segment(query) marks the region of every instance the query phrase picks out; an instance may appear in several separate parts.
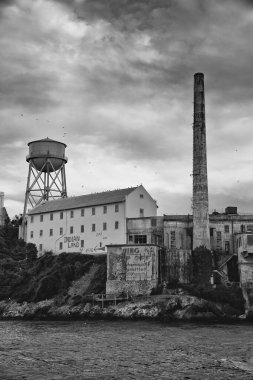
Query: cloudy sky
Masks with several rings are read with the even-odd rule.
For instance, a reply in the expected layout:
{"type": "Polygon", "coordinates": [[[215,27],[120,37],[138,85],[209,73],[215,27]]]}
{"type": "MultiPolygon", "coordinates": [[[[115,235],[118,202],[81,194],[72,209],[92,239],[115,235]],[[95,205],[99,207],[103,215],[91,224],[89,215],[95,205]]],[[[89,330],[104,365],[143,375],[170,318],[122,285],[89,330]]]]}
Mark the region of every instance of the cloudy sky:
{"type": "Polygon", "coordinates": [[[208,168],[210,211],[223,209],[229,205],[236,205],[241,212],[253,212],[253,135],[252,131],[253,109],[253,1],[238,0],[34,0],[0,0],[0,117],[1,191],[5,192],[5,205],[10,217],[22,212],[28,167],[25,158],[28,153],[27,142],[47,137],[66,142],[68,195],[76,195],[143,184],[158,203],[158,213],[191,213],[192,181],[192,146],[193,76],[196,71],[205,73],[208,168]]]}

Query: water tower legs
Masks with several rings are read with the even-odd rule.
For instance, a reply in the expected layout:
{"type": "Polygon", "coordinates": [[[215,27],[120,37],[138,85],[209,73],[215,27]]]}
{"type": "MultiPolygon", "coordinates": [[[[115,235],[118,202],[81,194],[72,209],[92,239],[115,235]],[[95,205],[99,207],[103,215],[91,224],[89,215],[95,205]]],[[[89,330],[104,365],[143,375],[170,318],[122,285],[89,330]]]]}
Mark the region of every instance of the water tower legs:
{"type": "Polygon", "coordinates": [[[65,163],[57,170],[55,170],[52,160],[49,158],[47,158],[41,170],[38,170],[34,164],[32,158],[29,162],[29,166],[25,196],[23,215],[21,233],[21,237],[26,241],[26,224],[27,212],[29,208],[33,208],[39,205],[42,201],[46,201],[61,198],[67,197],[66,175],[65,170],[65,163]],[[46,171],[43,169],[46,168],[46,171]]]}

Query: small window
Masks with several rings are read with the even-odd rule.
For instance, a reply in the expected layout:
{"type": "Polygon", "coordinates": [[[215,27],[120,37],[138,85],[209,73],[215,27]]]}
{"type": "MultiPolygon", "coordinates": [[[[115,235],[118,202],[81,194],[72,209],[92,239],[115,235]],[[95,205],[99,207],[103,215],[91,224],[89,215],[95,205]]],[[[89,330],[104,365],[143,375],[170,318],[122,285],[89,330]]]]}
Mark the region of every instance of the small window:
{"type": "Polygon", "coordinates": [[[92,215],[95,215],[95,207],[92,207],[92,215]]]}
{"type": "Polygon", "coordinates": [[[43,230],[40,230],[39,236],[42,237],[43,235],[43,230]]]}
{"type": "Polygon", "coordinates": [[[84,225],[81,225],[81,233],[84,233],[84,225]]]}
{"type": "Polygon", "coordinates": [[[74,211],[72,209],[70,212],[70,218],[74,218],[74,211]]]}
{"type": "Polygon", "coordinates": [[[144,209],[140,208],[140,217],[144,217],[144,209]]]}
{"type": "Polygon", "coordinates": [[[63,235],[63,229],[64,228],[60,227],[60,233],[59,231],[60,235],[63,235]]]}
{"type": "Polygon", "coordinates": [[[106,214],[107,212],[107,206],[105,206],[107,205],[103,206],[103,213],[106,214]]]}
{"type": "Polygon", "coordinates": [[[144,198],[144,195],[142,194],[140,194],[140,198],[144,198]]]}
{"type": "Polygon", "coordinates": [[[92,231],[94,232],[96,228],[95,229],[95,224],[92,224],[92,231]]]}
{"type": "Polygon", "coordinates": [[[41,244],[39,244],[39,251],[42,251],[43,247],[43,245],[41,244]]]}
{"type": "Polygon", "coordinates": [[[60,219],[63,219],[63,211],[61,211],[60,214],[60,219]]]}
{"type": "Polygon", "coordinates": [[[157,220],[154,218],[152,218],[151,221],[151,225],[152,227],[156,227],[157,225],[157,220]]]}
{"type": "Polygon", "coordinates": [[[145,235],[135,235],[134,238],[134,243],[137,244],[146,244],[147,242],[147,236],[145,235]]]}
{"type": "Polygon", "coordinates": [[[133,242],[133,235],[129,235],[129,242],[133,242]]]}
{"type": "Polygon", "coordinates": [[[32,214],[31,219],[31,223],[35,222],[34,221],[34,216],[32,214]]]}
{"type": "Polygon", "coordinates": [[[115,212],[119,212],[119,205],[117,204],[115,204],[115,212]]]}
{"type": "Polygon", "coordinates": [[[50,213],[50,221],[53,221],[53,213],[50,213]]]}
{"type": "Polygon", "coordinates": [[[32,230],[30,233],[30,238],[33,238],[34,234],[32,230]]]}
{"type": "Polygon", "coordinates": [[[118,229],[119,227],[119,222],[117,221],[115,221],[115,229],[118,229]]]}
{"type": "Polygon", "coordinates": [[[70,234],[73,234],[74,229],[73,226],[70,226],[70,234]]]}
{"type": "Polygon", "coordinates": [[[61,241],[59,244],[59,249],[62,250],[63,248],[63,243],[61,241]]]}
{"type": "Polygon", "coordinates": [[[103,230],[107,230],[107,223],[105,221],[103,224],[103,230]]]}
{"type": "Polygon", "coordinates": [[[229,253],[230,251],[230,242],[229,241],[225,241],[225,253],[229,253]]]}
{"type": "Polygon", "coordinates": [[[85,247],[84,246],[84,240],[81,240],[81,248],[85,247]]]}
{"type": "Polygon", "coordinates": [[[43,222],[43,215],[40,215],[40,222],[43,222]]]}
{"type": "Polygon", "coordinates": [[[229,225],[224,225],[224,231],[225,233],[229,233],[229,225]]]}
{"type": "Polygon", "coordinates": [[[253,246],[253,235],[249,235],[251,234],[247,235],[247,245],[252,246],[253,246]]]}
{"type": "Polygon", "coordinates": [[[53,229],[50,229],[49,231],[49,235],[52,236],[53,236],[53,229]]]}
{"type": "Polygon", "coordinates": [[[81,209],[81,217],[85,216],[84,215],[84,209],[81,209]]]}

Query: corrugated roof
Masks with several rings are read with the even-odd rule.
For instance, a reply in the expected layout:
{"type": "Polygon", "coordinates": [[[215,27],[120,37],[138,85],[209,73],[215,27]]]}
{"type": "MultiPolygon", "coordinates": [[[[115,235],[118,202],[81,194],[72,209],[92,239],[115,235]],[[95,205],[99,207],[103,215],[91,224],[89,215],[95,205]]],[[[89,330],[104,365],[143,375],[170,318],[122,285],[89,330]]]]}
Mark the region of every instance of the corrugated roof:
{"type": "Polygon", "coordinates": [[[29,215],[56,211],[86,207],[109,204],[114,203],[125,201],[125,197],[136,189],[138,187],[131,187],[133,188],[120,189],[111,191],[107,191],[99,193],[94,193],[85,195],[66,198],[56,200],[48,201],[43,204],[39,205],[29,212],[29,215]]]}

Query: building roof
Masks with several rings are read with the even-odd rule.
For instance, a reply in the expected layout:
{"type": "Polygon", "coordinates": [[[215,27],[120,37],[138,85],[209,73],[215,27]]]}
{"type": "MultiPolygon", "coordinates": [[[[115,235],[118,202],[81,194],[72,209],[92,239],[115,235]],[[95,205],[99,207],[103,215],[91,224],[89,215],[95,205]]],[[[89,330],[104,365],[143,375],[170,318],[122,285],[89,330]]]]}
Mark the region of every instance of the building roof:
{"type": "Polygon", "coordinates": [[[134,191],[138,187],[132,187],[130,188],[120,189],[111,191],[107,191],[98,193],[93,193],[85,195],[66,198],[62,198],[57,200],[47,201],[44,203],[39,205],[30,211],[28,215],[57,211],[71,209],[88,207],[123,202],[125,201],[125,197],[134,191]]]}

